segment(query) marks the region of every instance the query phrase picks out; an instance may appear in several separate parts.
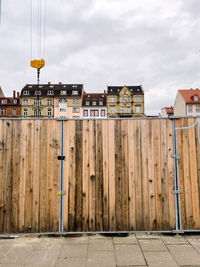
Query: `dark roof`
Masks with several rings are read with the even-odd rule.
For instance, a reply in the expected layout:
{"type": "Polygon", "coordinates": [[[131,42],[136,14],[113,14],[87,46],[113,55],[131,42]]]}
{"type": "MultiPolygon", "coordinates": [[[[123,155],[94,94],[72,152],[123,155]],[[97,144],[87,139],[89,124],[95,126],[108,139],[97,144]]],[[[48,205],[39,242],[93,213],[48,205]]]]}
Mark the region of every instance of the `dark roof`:
{"type": "MultiPolygon", "coordinates": [[[[131,92],[132,94],[136,94],[143,95],[144,93],[142,89],[142,88],[141,84],[140,86],[126,86],[131,92]]],[[[125,86],[108,86],[107,93],[108,94],[119,94],[119,93],[122,89],[125,86]]]]}
{"type": "Polygon", "coordinates": [[[41,97],[46,97],[48,91],[54,91],[54,94],[52,95],[48,95],[48,97],[50,97],[61,96],[60,92],[65,90],[66,91],[66,95],[63,95],[63,97],[68,96],[82,96],[83,88],[83,84],[39,84],[41,85],[33,84],[28,84],[24,86],[24,87],[21,91],[21,96],[26,97],[35,97],[35,91],[41,91],[41,97]],[[78,94],[76,95],[72,95],[72,91],[78,91],[78,94]],[[23,92],[25,91],[29,91],[29,95],[24,95],[23,92]]]}
{"type": "Polygon", "coordinates": [[[13,106],[20,105],[20,98],[16,97],[15,98],[11,97],[0,97],[0,106],[8,106],[12,105],[13,106]],[[2,100],[7,100],[7,103],[2,103],[1,99],[2,100]],[[17,103],[14,103],[14,100],[17,100],[17,103]]]}
{"type": "Polygon", "coordinates": [[[92,107],[97,106],[106,106],[106,94],[104,93],[84,93],[83,97],[82,106],[94,106],[92,107]],[[100,100],[101,101],[103,102],[103,105],[99,105],[100,100]],[[86,102],[89,102],[89,105],[86,105],[86,102]],[[93,102],[96,102],[96,105],[93,105],[93,102]]]}

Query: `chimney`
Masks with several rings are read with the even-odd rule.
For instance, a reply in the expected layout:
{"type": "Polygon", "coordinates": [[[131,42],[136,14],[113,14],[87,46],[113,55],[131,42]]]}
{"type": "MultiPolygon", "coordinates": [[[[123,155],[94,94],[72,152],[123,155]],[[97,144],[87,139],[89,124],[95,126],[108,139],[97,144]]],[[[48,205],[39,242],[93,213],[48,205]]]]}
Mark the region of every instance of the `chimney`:
{"type": "Polygon", "coordinates": [[[48,82],[48,85],[52,84],[50,83],[52,82],[48,82]]]}
{"type": "Polygon", "coordinates": [[[106,90],[104,90],[104,95],[106,95],[106,90]]]}
{"type": "Polygon", "coordinates": [[[59,82],[59,85],[63,84],[61,83],[63,82],[59,82]]]}
{"type": "Polygon", "coordinates": [[[20,96],[18,91],[17,94],[17,98],[21,97],[20,96]]]}
{"type": "Polygon", "coordinates": [[[16,91],[14,89],[13,94],[13,98],[17,97],[16,96],[16,91]]]}

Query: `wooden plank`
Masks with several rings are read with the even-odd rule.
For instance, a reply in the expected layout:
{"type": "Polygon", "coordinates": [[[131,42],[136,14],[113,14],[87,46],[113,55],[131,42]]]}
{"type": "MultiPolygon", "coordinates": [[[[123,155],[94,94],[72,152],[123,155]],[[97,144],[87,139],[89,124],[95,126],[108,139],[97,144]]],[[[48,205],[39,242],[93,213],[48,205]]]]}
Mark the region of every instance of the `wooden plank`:
{"type": "Polygon", "coordinates": [[[23,121],[22,119],[21,123],[21,127],[20,132],[21,130],[20,141],[20,173],[19,192],[19,230],[20,232],[24,232],[25,230],[24,224],[25,216],[25,189],[26,171],[27,166],[26,147],[27,129],[27,121],[23,121]]]}
{"type": "Polygon", "coordinates": [[[83,164],[83,121],[76,121],[76,190],[75,197],[76,195],[75,206],[75,222],[76,226],[75,229],[80,232],[81,231],[83,230],[82,225],[82,215],[83,211],[82,192],[82,188],[83,164]]]}
{"type": "Polygon", "coordinates": [[[3,198],[4,190],[4,174],[3,176],[4,168],[3,170],[4,166],[4,145],[5,147],[4,140],[4,125],[5,121],[4,120],[0,120],[0,231],[1,235],[3,232],[3,228],[4,224],[3,220],[4,214],[4,202],[3,198]]]}
{"type": "MultiPolygon", "coordinates": [[[[142,164],[141,172],[143,193],[142,197],[143,205],[143,216],[144,226],[144,230],[148,230],[150,229],[149,212],[149,183],[151,183],[151,180],[148,179],[148,160],[149,162],[148,153],[148,124],[149,124],[148,120],[145,120],[141,121],[141,148],[142,160],[141,164],[142,164]]],[[[138,192],[134,192],[135,195],[138,192]]],[[[136,209],[136,206],[134,206],[134,209],[136,209]]],[[[135,135],[134,138],[135,140],[135,135]]]]}
{"type": "MultiPolygon", "coordinates": [[[[115,135],[114,120],[110,120],[108,124],[108,167],[108,171],[109,179],[108,177],[109,189],[109,230],[114,231],[116,228],[116,224],[115,205],[115,135]]],[[[104,145],[103,148],[104,149],[105,149],[104,145]]]]}
{"type": "MultiPolygon", "coordinates": [[[[187,130],[183,130],[183,163],[184,179],[184,183],[185,193],[184,191],[185,197],[186,215],[186,221],[187,219],[186,225],[187,229],[193,229],[193,212],[192,199],[191,184],[190,175],[189,156],[189,131],[187,130]]],[[[183,127],[188,126],[188,119],[184,119],[183,122],[183,127]]]]}
{"type": "Polygon", "coordinates": [[[168,181],[168,192],[167,197],[169,204],[169,229],[171,230],[175,229],[175,206],[173,190],[174,190],[174,160],[171,155],[173,154],[173,121],[171,120],[167,120],[167,145],[168,143],[167,150],[167,167],[168,173],[167,171],[168,181]]]}
{"type": "Polygon", "coordinates": [[[129,164],[128,157],[128,142],[127,129],[128,131],[127,124],[127,120],[122,120],[121,124],[122,130],[121,136],[122,150],[122,215],[123,213],[122,220],[123,229],[128,231],[128,218],[129,218],[128,214],[129,210],[128,189],[128,162],[129,164]]]}
{"type": "Polygon", "coordinates": [[[32,127],[33,129],[32,121],[27,121],[27,125],[26,126],[27,128],[26,143],[24,144],[26,148],[26,161],[25,180],[25,210],[24,217],[25,215],[24,221],[25,231],[27,232],[31,232],[32,226],[32,192],[33,188],[32,187],[33,183],[32,178],[32,159],[33,145],[32,127]]]}
{"type": "Polygon", "coordinates": [[[96,122],[95,120],[96,128],[96,188],[95,192],[96,198],[95,206],[96,216],[95,221],[96,229],[97,231],[101,231],[104,229],[103,226],[103,161],[102,134],[102,121],[97,120],[96,122]]]}
{"type": "Polygon", "coordinates": [[[198,127],[195,128],[195,133],[196,147],[196,151],[197,167],[197,174],[198,190],[199,206],[199,210],[200,208],[200,139],[198,129],[198,127]]]}
{"type": "MultiPolygon", "coordinates": [[[[193,220],[194,224],[193,225],[193,229],[199,229],[200,227],[200,219],[199,200],[199,194],[197,176],[197,167],[196,148],[197,146],[195,138],[195,128],[192,128],[188,130],[189,132],[189,154],[190,172],[190,176],[191,190],[192,196],[193,220]]],[[[188,123],[189,125],[193,125],[196,120],[197,119],[192,118],[188,118],[188,123]]]]}
{"type": "Polygon", "coordinates": [[[128,166],[129,186],[129,230],[133,231],[136,230],[136,205],[135,198],[136,194],[135,181],[135,157],[134,153],[135,141],[135,122],[131,120],[129,120],[128,123],[128,159],[129,161],[128,166]]]}
{"type": "Polygon", "coordinates": [[[84,121],[83,122],[83,195],[82,193],[83,201],[83,215],[82,219],[83,219],[82,223],[83,227],[83,231],[87,231],[89,227],[88,222],[89,224],[89,212],[88,208],[89,204],[89,194],[88,189],[89,171],[89,122],[90,121],[86,120],[84,121]]]}
{"type": "Polygon", "coordinates": [[[69,127],[70,131],[69,135],[70,141],[70,149],[69,158],[70,162],[69,177],[69,208],[68,221],[68,225],[69,231],[73,231],[74,230],[75,222],[75,196],[76,174],[76,151],[75,147],[76,143],[75,137],[76,139],[75,128],[76,130],[75,122],[77,121],[69,121],[69,127]]]}
{"type": "Polygon", "coordinates": [[[123,230],[122,219],[123,214],[122,213],[122,169],[122,162],[121,135],[121,122],[120,120],[116,120],[115,123],[115,184],[116,192],[115,190],[116,196],[115,194],[116,204],[116,230],[121,231],[119,230],[123,230]]]}
{"type": "Polygon", "coordinates": [[[33,130],[34,130],[33,137],[33,142],[34,146],[33,153],[33,203],[32,212],[33,210],[32,224],[32,232],[39,232],[39,190],[40,192],[39,183],[39,154],[40,134],[40,121],[38,120],[36,121],[35,119],[33,130]]]}
{"type": "MultiPolygon", "coordinates": [[[[96,166],[96,141],[95,130],[96,132],[95,125],[95,121],[90,120],[89,123],[89,230],[91,231],[95,231],[95,188],[96,166]]],[[[105,187],[106,189],[106,184],[105,187]]]]}
{"type": "Polygon", "coordinates": [[[40,232],[45,232],[46,230],[46,197],[47,177],[47,163],[46,165],[47,159],[47,121],[45,120],[41,121],[40,122],[40,145],[39,150],[40,148],[39,155],[39,179],[40,189],[39,187],[40,193],[39,220],[40,220],[39,229],[40,232]]]}

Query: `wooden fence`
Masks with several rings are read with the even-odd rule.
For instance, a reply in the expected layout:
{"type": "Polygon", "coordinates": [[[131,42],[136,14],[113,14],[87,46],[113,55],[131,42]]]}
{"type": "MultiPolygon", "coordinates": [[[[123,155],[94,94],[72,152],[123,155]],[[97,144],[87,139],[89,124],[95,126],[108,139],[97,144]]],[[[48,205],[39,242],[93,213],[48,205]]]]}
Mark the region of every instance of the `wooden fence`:
{"type": "MultiPolygon", "coordinates": [[[[64,121],[64,154],[67,158],[64,162],[64,189],[67,193],[64,197],[64,231],[82,231],[169,230],[175,229],[174,178],[173,146],[173,121],[166,119],[155,119],[151,120],[116,120],[64,121]]],[[[60,121],[52,120],[0,120],[0,233],[58,232],[59,216],[59,197],[57,193],[59,189],[60,163],[57,158],[60,153],[60,121]]],[[[186,130],[177,130],[177,137],[178,143],[180,187],[183,191],[181,195],[181,210],[183,229],[200,229],[200,146],[198,140],[197,127],[186,130]]],[[[195,119],[177,119],[177,127],[192,125],[195,119]]]]}

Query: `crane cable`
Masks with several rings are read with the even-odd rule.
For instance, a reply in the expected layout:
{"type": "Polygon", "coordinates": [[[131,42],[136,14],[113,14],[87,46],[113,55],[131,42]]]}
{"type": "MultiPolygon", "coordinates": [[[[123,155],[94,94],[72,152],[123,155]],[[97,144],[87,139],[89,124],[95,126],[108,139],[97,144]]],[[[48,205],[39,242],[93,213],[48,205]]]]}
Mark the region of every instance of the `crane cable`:
{"type": "Polygon", "coordinates": [[[36,24],[38,25],[33,25],[33,12],[34,8],[33,4],[33,0],[31,0],[30,20],[30,45],[31,67],[35,68],[37,69],[38,77],[38,84],[39,82],[39,75],[40,69],[44,67],[45,66],[45,62],[44,60],[45,56],[45,52],[46,24],[46,0],[38,0],[36,4],[37,8],[37,13],[36,24]],[[33,59],[33,41],[34,32],[37,37],[37,43],[36,47],[37,47],[36,55],[38,59],[33,59]],[[44,7],[43,5],[44,2],[44,7]]]}

